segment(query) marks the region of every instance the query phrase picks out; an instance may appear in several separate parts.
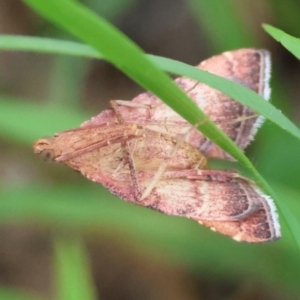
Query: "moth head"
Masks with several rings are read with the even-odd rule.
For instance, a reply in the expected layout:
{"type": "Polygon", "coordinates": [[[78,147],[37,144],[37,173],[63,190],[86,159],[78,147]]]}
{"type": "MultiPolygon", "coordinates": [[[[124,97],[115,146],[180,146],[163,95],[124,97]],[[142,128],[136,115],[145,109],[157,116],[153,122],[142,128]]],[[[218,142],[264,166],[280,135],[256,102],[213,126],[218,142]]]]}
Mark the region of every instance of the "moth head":
{"type": "Polygon", "coordinates": [[[45,162],[52,162],[55,160],[55,156],[53,148],[53,141],[54,139],[49,137],[45,137],[41,139],[40,139],[35,142],[33,146],[34,152],[35,153],[39,155],[41,159],[45,162]]]}

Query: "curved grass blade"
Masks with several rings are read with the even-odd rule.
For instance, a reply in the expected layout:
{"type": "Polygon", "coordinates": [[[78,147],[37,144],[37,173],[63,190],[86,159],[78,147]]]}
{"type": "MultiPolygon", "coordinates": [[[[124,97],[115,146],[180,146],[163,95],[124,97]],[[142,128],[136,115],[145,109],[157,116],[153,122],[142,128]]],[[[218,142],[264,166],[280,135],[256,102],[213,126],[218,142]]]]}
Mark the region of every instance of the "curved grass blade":
{"type": "Polygon", "coordinates": [[[208,85],[220,91],[246,106],[250,107],[283,129],[287,131],[299,139],[300,139],[300,129],[295,125],[277,109],[255,92],[236,83],[227,79],[193,67],[189,65],[179,62],[175,62],[172,60],[166,58],[154,57],[153,59],[162,69],[174,74],[186,76],[208,85]]]}
{"type": "MultiPolygon", "coordinates": [[[[296,137],[300,139],[300,133],[298,128],[277,109],[273,105],[266,101],[263,101],[262,97],[245,87],[221,77],[195,68],[186,64],[166,58],[150,55],[147,56],[161,69],[181,76],[189,77],[204,83],[223,92],[242,104],[250,107],[269,120],[296,137]]],[[[2,36],[0,38],[0,49],[20,51],[30,51],[54,54],[61,54],[101,59],[104,56],[90,46],[74,42],[55,40],[57,39],[15,36],[2,36]]]]}
{"type": "Polygon", "coordinates": [[[249,165],[248,160],[236,145],[222,132],[209,119],[187,96],[168,76],[153,64],[137,46],[120,32],[104,20],[99,17],[78,2],[55,0],[46,0],[42,1],[36,0],[23,0],[28,4],[44,16],[56,24],[72,33],[101,52],[104,57],[146,89],[150,90],[186,119],[192,124],[203,124],[198,128],[209,138],[238,160],[244,162],[245,165],[249,165]]]}
{"type": "Polygon", "coordinates": [[[292,36],[279,29],[276,28],[270,25],[264,24],[263,27],[267,33],[269,33],[275,40],[279,42],[296,57],[300,60],[300,39],[292,36]]]}
{"type": "Polygon", "coordinates": [[[0,35],[0,50],[23,51],[28,51],[41,53],[56,54],[69,55],[82,57],[103,59],[103,56],[99,51],[97,51],[90,46],[76,42],[54,39],[55,38],[33,37],[26,36],[8,35],[0,35]]]}

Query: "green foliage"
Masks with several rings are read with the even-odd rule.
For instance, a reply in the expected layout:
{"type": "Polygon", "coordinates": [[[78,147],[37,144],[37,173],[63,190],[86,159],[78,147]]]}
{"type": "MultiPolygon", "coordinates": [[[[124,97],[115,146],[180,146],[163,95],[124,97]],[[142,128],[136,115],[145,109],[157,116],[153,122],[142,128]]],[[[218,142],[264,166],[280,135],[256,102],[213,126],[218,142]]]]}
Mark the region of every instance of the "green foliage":
{"type": "Polygon", "coordinates": [[[300,60],[300,39],[287,34],[283,31],[272,26],[268,25],[264,25],[263,27],[276,41],[280,42],[283,46],[300,60]]]}

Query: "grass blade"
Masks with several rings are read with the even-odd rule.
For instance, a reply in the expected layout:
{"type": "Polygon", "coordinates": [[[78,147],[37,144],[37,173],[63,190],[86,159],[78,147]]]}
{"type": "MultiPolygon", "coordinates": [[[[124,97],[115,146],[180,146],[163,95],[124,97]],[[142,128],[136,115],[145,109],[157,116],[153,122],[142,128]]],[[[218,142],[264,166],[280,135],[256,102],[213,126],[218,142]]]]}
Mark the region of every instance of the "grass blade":
{"type": "Polygon", "coordinates": [[[137,46],[120,32],[108,23],[80,4],[72,1],[51,0],[38,1],[40,0],[23,0],[28,4],[44,16],[53,22],[72,33],[95,48],[108,60],[142,86],[151,91],[163,100],[192,124],[196,124],[204,122],[199,128],[205,135],[222,147],[226,147],[226,151],[238,160],[247,160],[238,147],[210,121],[206,115],[191,101],[183,91],[179,89],[169,77],[152,63],[137,46]]]}
{"type": "MultiPolygon", "coordinates": [[[[299,129],[278,110],[274,106],[252,91],[236,83],[215,75],[192,67],[186,64],[166,58],[148,55],[151,61],[157,65],[160,69],[182,76],[186,76],[195,79],[221,91],[241,103],[252,108],[267,119],[271,121],[294,136],[300,139],[300,134],[299,129]]],[[[7,36],[0,36],[0,49],[5,49],[21,51],[30,51],[54,54],[62,54],[76,56],[80,56],[100,59],[104,57],[101,54],[90,46],[74,42],[65,41],[61,41],[53,39],[44,38],[7,36]]],[[[189,114],[188,108],[183,107],[182,110],[189,114]]],[[[226,151],[229,149],[223,149],[226,151]]]]}
{"type": "Polygon", "coordinates": [[[263,27],[267,33],[269,33],[275,40],[279,42],[296,57],[300,60],[300,39],[292,36],[279,29],[276,28],[270,25],[265,24],[263,27]]]}
{"type": "Polygon", "coordinates": [[[73,237],[71,239],[68,232],[68,237],[61,238],[56,238],[54,244],[55,254],[56,278],[55,277],[56,283],[57,295],[56,299],[67,300],[94,300],[98,299],[95,294],[90,272],[85,251],[83,246],[79,240],[73,237]]]}

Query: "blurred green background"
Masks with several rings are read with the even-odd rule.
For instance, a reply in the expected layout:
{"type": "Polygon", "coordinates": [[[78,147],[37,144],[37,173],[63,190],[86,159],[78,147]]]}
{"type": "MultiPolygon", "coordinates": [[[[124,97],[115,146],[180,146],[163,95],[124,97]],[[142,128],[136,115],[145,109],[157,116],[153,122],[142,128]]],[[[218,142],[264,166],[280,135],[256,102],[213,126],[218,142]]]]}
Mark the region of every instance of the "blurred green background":
{"type": "MultiPolygon", "coordinates": [[[[191,221],[165,215],[126,203],[109,194],[104,188],[87,180],[77,173],[59,164],[45,164],[32,154],[32,142],[41,136],[76,127],[108,106],[110,99],[130,99],[143,90],[105,61],[83,59],[59,55],[45,55],[34,53],[1,51],[0,56],[0,221],[0,299],[102,299],[300,299],[300,268],[299,251],[284,223],[282,239],[270,244],[258,245],[240,244],[200,226],[191,221]],[[86,290],[89,296],[81,296],[81,289],[86,290]]],[[[298,125],[300,117],[299,62],[262,30],[261,23],[269,23],[295,36],[300,36],[299,25],[300,4],[295,0],[264,0],[258,1],[232,0],[185,0],[117,0],[107,1],[87,0],[82,2],[116,26],[148,53],[167,57],[195,65],[204,59],[223,51],[245,47],[265,48],[271,50],[273,65],[271,102],[298,125]]],[[[300,142],[267,121],[247,151],[248,157],[299,219],[300,209],[299,199],[300,191],[300,142]]],[[[16,34],[50,37],[69,40],[75,39],[41,18],[19,0],[2,0],[0,4],[0,33],[5,34],[16,34]]]]}

